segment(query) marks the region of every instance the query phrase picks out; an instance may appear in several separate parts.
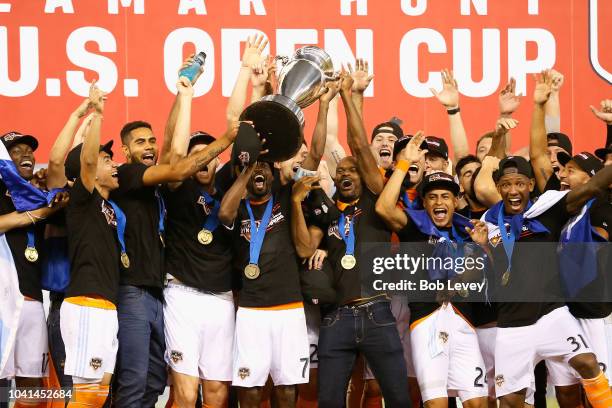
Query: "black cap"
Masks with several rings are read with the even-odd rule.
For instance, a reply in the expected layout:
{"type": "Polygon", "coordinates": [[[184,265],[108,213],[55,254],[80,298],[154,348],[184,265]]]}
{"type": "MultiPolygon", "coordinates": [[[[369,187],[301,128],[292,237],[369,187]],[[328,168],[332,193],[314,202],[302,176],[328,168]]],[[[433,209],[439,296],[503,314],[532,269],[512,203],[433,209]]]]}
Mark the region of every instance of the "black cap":
{"type": "MultiPolygon", "coordinates": [[[[396,160],[396,156],[398,155],[400,151],[404,149],[412,138],[414,136],[412,135],[405,135],[407,136],[403,136],[396,141],[394,145],[393,152],[393,160],[396,160]]],[[[421,149],[427,149],[428,147],[426,141],[423,141],[421,145],[421,149]]]]}
{"type": "Polygon", "coordinates": [[[501,160],[499,164],[498,169],[493,173],[493,177],[496,182],[500,179],[503,174],[503,170],[507,168],[517,168],[518,174],[522,174],[529,178],[533,178],[533,171],[530,163],[524,158],[520,156],[508,156],[501,160]]]}
{"type": "Polygon", "coordinates": [[[375,126],[372,132],[371,140],[373,140],[378,134],[383,133],[391,133],[395,135],[399,140],[403,135],[403,131],[399,124],[393,121],[388,121],[379,124],[375,126]],[[390,128],[390,131],[384,128],[390,128]]]}
{"type": "Polygon", "coordinates": [[[555,132],[547,134],[548,146],[557,146],[567,151],[571,156],[572,152],[572,145],[571,141],[567,135],[562,133],[555,132]]]}
{"type": "Polygon", "coordinates": [[[612,145],[611,143],[608,147],[600,148],[595,150],[595,155],[601,159],[601,160],[605,161],[608,154],[612,154],[612,145]]]}
{"type": "Polygon", "coordinates": [[[441,171],[437,171],[429,174],[425,176],[419,186],[419,196],[424,197],[427,192],[433,189],[443,189],[451,191],[456,197],[459,194],[460,188],[453,176],[441,171]]]}
{"type": "MultiPolygon", "coordinates": [[[[73,181],[80,176],[80,157],[82,149],[83,144],[81,143],[72,149],[68,154],[65,163],[65,174],[67,179],[73,181]]],[[[99,152],[105,152],[109,154],[112,159],[113,155],[112,148],[113,144],[113,140],[111,140],[104,144],[99,146],[99,152]]]]}
{"type": "Polygon", "coordinates": [[[188,151],[189,151],[195,146],[200,144],[204,144],[208,145],[212,143],[216,140],[216,138],[209,134],[205,132],[201,131],[196,131],[191,134],[188,147],[188,151]]]}
{"type": "Polygon", "coordinates": [[[262,149],[262,145],[255,129],[250,124],[242,122],[240,124],[236,139],[235,139],[231,155],[231,162],[233,166],[237,165],[242,167],[247,166],[255,162],[258,158],[262,149]]]}
{"type": "Polygon", "coordinates": [[[595,175],[596,173],[604,167],[603,163],[595,156],[588,152],[582,152],[572,157],[566,154],[561,152],[557,156],[559,162],[564,166],[570,161],[574,161],[580,168],[591,176],[595,175]]]}
{"type": "Polygon", "coordinates": [[[38,141],[34,136],[30,135],[25,135],[15,131],[12,131],[5,134],[0,137],[6,148],[8,150],[13,146],[17,144],[25,144],[31,147],[34,152],[38,146],[38,141]]]}
{"type": "Polygon", "coordinates": [[[428,154],[434,154],[442,157],[448,161],[448,147],[444,139],[433,136],[428,136],[424,139],[427,144],[428,154]]]}

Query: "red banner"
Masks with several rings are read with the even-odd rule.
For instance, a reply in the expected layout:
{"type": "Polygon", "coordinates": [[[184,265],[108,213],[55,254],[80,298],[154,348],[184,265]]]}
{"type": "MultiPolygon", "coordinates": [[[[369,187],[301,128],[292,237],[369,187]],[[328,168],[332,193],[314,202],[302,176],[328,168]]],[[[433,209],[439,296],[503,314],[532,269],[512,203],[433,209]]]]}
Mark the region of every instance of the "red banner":
{"type": "MultiPolygon", "coordinates": [[[[160,137],[174,94],[177,70],[184,55],[202,49],[208,54],[205,73],[196,86],[192,126],[219,135],[225,127],[225,107],[240,65],[241,41],[258,30],[270,39],[269,53],[288,56],[300,45],[315,44],[326,49],[337,67],[358,57],[367,58],[375,76],[365,102],[366,129],[395,115],[403,120],[406,134],[423,128],[427,134],[449,137],[445,111],[430,94],[429,87],[441,89],[440,69],[453,68],[461,93],[461,110],[472,148],[480,135],[493,128],[497,114],[497,93],[511,75],[517,79],[517,91],[526,95],[515,117],[521,122],[513,137],[513,150],[527,145],[531,109],[532,73],[554,66],[566,76],[561,93],[561,130],[571,136],[576,150],[592,150],[605,144],[605,128],[590,112],[589,105],[598,106],[600,99],[611,97],[612,67],[612,36],[605,34],[605,28],[612,20],[612,2],[605,0],[307,0],[0,0],[0,132],[15,130],[36,135],[42,141],[37,160],[45,163],[51,144],[70,113],[87,93],[88,82],[99,77],[99,86],[109,93],[102,138],[118,138],[119,130],[125,122],[139,119],[151,122],[160,137]]],[[[306,134],[309,139],[316,113],[316,105],[306,109],[306,134]]]]}

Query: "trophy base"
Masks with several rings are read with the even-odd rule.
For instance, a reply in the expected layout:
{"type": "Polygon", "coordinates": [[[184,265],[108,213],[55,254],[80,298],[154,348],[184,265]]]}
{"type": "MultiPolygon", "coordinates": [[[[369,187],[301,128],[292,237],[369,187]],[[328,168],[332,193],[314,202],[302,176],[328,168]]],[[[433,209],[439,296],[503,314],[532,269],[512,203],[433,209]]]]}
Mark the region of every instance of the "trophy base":
{"type": "Polygon", "coordinates": [[[266,144],[264,148],[269,150],[269,152],[260,156],[258,160],[271,162],[282,161],[292,158],[299,150],[303,142],[303,135],[304,117],[303,113],[297,104],[287,97],[280,95],[268,95],[248,106],[240,116],[240,120],[245,120],[252,121],[255,128],[262,138],[266,138],[266,144]]]}

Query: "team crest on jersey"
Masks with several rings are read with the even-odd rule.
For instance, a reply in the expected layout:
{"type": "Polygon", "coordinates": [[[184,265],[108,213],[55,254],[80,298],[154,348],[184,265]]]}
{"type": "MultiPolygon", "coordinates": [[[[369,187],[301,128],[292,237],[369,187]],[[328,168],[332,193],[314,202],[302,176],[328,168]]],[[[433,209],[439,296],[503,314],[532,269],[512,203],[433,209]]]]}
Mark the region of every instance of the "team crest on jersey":
{"type": "Polygon", "coordinates": [[[449,334],[446,332],[441,331],[439,334],[439,339],[443,342],[441,343],[446,344],[448,342],[449,334]]]}
{"type": "Polygon", "coordinates": [[[505,381],[504,376],[501,374],[495,376],[495,382],[498,387],[502,387],[505,381]]]}
{"type": "Polygon", "coordinates": [[[205,214],[205,215],[209,216],[212,211],[213,208],[208,204],[203,196],[199,196],[197,202],[197,204],[201,205],[205,214]]]}
{"type": "Polygon", "coordinates": [[[176,363],[183,360],[183,353],[179,351],[173,350],[172,350],[170,354],[170,358],[172,359],[174,363],[176,363]]]}
{"type": "Polygon", "coordinates": [[[110,226],[116,227],[117,223],[114,210],[113,210],[112,206],[108,205],[103,199],[101,206],[101,211],[103,215],[104,215],[107,222],[110,226]]]}
{"type": "Polygon", "coordinates": [[[95,370],[99,369],[102,365],[102,359],[97,357],[93,357],[90,361],[90,366],[95,370]]]}
{"type": "MultiPolygon", "coordinates": [[[[269,232],[277,226],[285,221],[285,217],[280,210],[280,204],[277,203],[273,205],[272,215],[266,231],[269,232]]],[[[250,243],[251,237],[251,223],[250,219],[245,219],[247,220],[242,220],[240,227],[240,236],[244,238],[250,243]]],[[[255,221],[257,228],[259,228],[260,222],[259,220],[255,221]]]]}
{"type": "Polygon", "coordinates": [[[250,375],[250,369],[245,367],[240,367],[238,370],[238,376],[243,380],[247,377],[251,376],[250,375]]]}

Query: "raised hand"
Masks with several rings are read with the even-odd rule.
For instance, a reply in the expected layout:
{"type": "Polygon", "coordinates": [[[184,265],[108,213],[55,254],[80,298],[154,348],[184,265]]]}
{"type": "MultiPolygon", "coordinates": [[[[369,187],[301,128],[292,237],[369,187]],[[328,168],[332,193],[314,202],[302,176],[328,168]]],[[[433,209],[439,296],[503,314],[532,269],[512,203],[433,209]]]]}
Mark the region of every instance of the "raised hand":
{"type": "Polygon", "coordinates": [[[346,94],[350,94],[354,81],[352,77],[348,71],[347,72],[343,66],[342,68],[339,76],[340,84],[340,93],[346,94]]]}
{"type": "Polygon", "coordinates": [[[564,75],[561,73],[553,69],[551,69],[550,73],[552,77],[552,91],[555,92],[559,92],[564,82],[564,75]]]}
{"type": "Polygon", "coordinates": [[[96,112],[101,113],[103,112],[106,98],[106,94],[96,86],[96,80],[93,80],[89,90],[89,99],[92,105],[96,112]]]}
{"type": "Polygon", "coordinates": [[[548,100],[552,91],[552,85],[553,81],[552,76],[549,70],[543,70],[540,75],[534,75],[534,77],[536,84],[534,91],[534,102],[540,105],[544,105],[548,100]]]}
{"type": "Polygon", "coordinates": [[[425,156],[428,151],[427,149],[421,149],[421,146],[425,139],[424,131],[418,131],[411,139],[408,143],[405,148],[398,153],[397,160],[405,160],[411,163],[417,163],[421,161],[425,156]]]}
{"type": "Polygon", "coordinates": [[[301,202],[305,199],[309,192],[315,189],[321,189],[321,187],[318,183],[320,179],[320,176],[306,176],[301,178],[296,182],[294,184],[292,188],[292,200],[297,203],[297,202],[301,202]]]}
{"type": "Polygon", "coordinates": [[[91,108],[92,106],[90,101],[88,97],[82,101],[82,102],[77,108],[74,112],[74,115],[76,115],[76,117],[81,118],[86,115],[91,108]]]}
{"type": "Polygon", "coordinates": [[[256,35],[248,38],[246,42],[246,46],[242,56],[242,66],[249,68],[261,62],[261,54],[264,49],[268,43],[268,39],[264,39],[264,35],[256,35]]]}
{"type": "Polygon", "coordinates": [[[334,80],[336,81],[331,81],[327,82],[326,86],[327,87],[323,89],[326,91],[322,93],[319,98],[321,102],[328,103],[337,95],[340,89],[340,80],[334,80]]]}
{"type": "Polygon", "coordinates": [[[369,75],[369,66],[368,61],[364,59],[358,58],[355,62],[355,71],[350,63],[348,65],[348,69],[350,74],[353,79],[352,91],[362,93],[366,90],[374,76],[375,75],[369,75]]]}
{"type": "MultiPolygon", "coordinates": [[[[194,62],[195,54],[192,54],[186,58],[183,63],[178,72],[180,76],[180,72],[184,69],[188,67],[194,62]]],[[[194,77],[192,84],[195,84],[203,72],[204,68],[205,67],[201,66],[198,72],[194,77]]]]}
{"type": "Polygon", "coordinates": [[[499,105],[500,115],[511,116],[518,108],[520,104],[520,99],[522,95],[516,95],[516,80],[511,77],[509,81],[504,88],[500,91],[498,99],[499,105]]]}
{"type": "Polygon", "coordinates": [[[612,99],[605,99],[600,102],[601,111],[590,105],[590,109],[597,118],[603,121],[608,125],[612,124],[612,99]]]}
{"type": "Polygon", "coordinates": [[[502,118],[504,117],[497,119],[495,132],[496,136],[498,136],[505,135],[508,131],[517,127],[519,122],[518,120],[511,118],[502,118]]]}
{"type": "Polygon", "coordinates": [[[480,220],[475,220],[471,220],[473,228],[466,227],[465,229],[471,238],[473,242],[483,247],[487,246],[488,242],[488,229],[485,222],[480,220]]]}
{"type": "Polygon", "coordinates": [[[264,87],[268,79],[268,64],[266,60],[263,60],[258,63],[253,65],[251,68],[251,83],[254,88],[259,87],[264,87]]]}
{"type": "Polygon", "coordinates": [[[441,72],[442,82],[443,86],[442,91],[438,92],[433,88],[430,88],[431,93],[438,99],[438,101],[448,109],[455,108],[459,106],[459,98],[458,85],[456,80],[454,79],[453,72],[447,69],[443,69],[441,72]]]}
{"type": "Polygon", "coordinates": [[[194,93],[193,87],[191,82],[188,78],[184,77],[180,77],[178,81],[177,82],[177,89],[179,94],[183,96],[193,96],[193,91],[194,93]]]}

